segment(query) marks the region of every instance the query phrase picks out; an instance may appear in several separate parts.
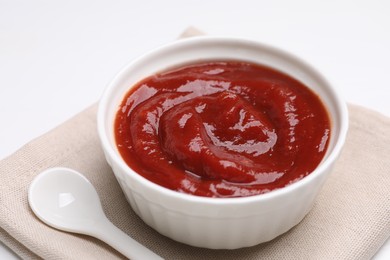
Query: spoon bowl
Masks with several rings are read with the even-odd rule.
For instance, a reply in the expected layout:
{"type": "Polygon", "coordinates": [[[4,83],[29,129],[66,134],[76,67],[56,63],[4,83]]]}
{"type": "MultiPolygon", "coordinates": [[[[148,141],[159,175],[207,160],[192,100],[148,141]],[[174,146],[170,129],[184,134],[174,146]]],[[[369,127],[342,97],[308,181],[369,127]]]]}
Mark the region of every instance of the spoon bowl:
{"type": "Polygon", "coordinates": [[[74,170],[66,168],[51,168],[39,174],[31,183],[28,194],[28,199],[31,209],[39,219],[48,225],[60,230],[92,236],[97,238],[105,242],[126,256],[132,259],[163,259],[130,237],[111,223],[106,217],[102,208],[98,194],[93,186],[86,177],[74,170]]]}
{"type": "Polygon", "coordinates": [[[89,231],[90,227],[98,220],[98,217],[104,214],[96,191],[88,180],[84,176],[73,170],[64,168],[52,168],[38,175],[31,184],[29,191],[29,202],[31,208],[38,218],[47,224],[58,229],[69,232],[81,232],[84,234],[89,231]]]}

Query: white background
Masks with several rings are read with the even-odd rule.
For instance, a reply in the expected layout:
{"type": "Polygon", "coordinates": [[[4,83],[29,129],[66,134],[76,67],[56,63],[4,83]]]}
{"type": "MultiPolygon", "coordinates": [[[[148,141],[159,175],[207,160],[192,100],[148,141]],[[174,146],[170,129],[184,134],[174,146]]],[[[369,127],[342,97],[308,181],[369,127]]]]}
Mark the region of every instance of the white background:
{"type": "MultiPolygon", "coordinates": [[[[69,0],[65,1],[43,0],[28,1],[0,0],[0,159],[10,155],[24,144],[50,130],[98,100],[108,81],[131,59],[159,45],[173,41],[188,26],[193,25],[212,35],[237,36],[256,40],[282,48],[297,55],[313,65],[335,84],[348,102],[359,104],[376,110],[390,117],[390,0],[346,0],[324,1],[296,0],[292,1],[246,0],[233,1],[221,0],[196,1],[174,0],[153,1],[147,0],[127,1],[69,0]]],[[[375,259],[390,259],[390,241],[381,250],[375,259]]],[[[7,249],[0,245],[0,258],[14,258],[7,249]]]]}

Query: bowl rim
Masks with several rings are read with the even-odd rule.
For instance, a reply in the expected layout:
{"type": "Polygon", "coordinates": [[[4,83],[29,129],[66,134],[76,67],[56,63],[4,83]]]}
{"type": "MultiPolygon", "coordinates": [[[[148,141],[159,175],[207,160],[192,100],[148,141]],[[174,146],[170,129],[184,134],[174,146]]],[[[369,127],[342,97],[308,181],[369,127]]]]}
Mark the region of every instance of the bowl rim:
{"type": "Polygon", "coordinates": [[[128,62],[114,77],[107,85],[101,97],[98,105],[97,120],[97,128],[102,147],[114,162],[124,172],[131,177],[135,179],[143,186],[149,189],[153,189],[170,198],[213,205],[232,205],[252,203],[267,200],[287,194],[300,187],[306,185],[332,165],[336,160],[341,152],[347,135],[349,125],[347,105],[335,87],[315,68],[300,58],[284,50],[250,39],[236,37],[214,36],[199,36],[189,38],[181,39],[162,45],[147,52],[128,62]],[[166,188],[151,181],[142,176],[125,163],[118,152],[114,150],[113,145],[109,140],[105,125],[105,118],[106,110],[109,105],[109,97],[116,86],[127,73],[129,69],[143,60],[158,53],[171,50],[181,46],[215,42],[215,41],[239,44],[245,46],[250,45],[254,45],[265,50],[276,53],[279,55],[296,62],[301,66],[323,82],[328,87],[327,89],[332,97],[335,105],[335,110],[339,112],[340,124],[338,130],[339,132],[333,148],[329,153],[313,171],[303,178],[293,183],[281,188],[275,189],[267,193],[242,197],[229,197],[225,198],[205,197],[183,193],[166,188]]]}

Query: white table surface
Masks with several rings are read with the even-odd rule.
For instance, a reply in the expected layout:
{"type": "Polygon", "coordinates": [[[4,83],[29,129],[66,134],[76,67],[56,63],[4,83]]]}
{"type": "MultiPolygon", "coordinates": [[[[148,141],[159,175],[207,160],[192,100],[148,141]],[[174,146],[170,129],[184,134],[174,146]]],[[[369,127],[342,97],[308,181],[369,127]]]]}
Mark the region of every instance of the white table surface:
{"type": "MultiPolygon", "coordinates": [[[[201,1],[193,0],[137,1],[125,0],[121,1],[77,0],[58,1],[52,0],[0,0],[0,159],[10,155],[24,144],[55,127],[98,100],[107,83],[121,67],[134,57],[162,44],[172,41],[188,26],[193,25],[210,34],[250,38],[285,49],[299,56],[316,67],[337,86],[347,101],[369,107],[390,117],[390,1],[384,0],[350,0],[321,1],[303,0],[287,1],[245,0],[235,1],[221,0],[201,1]]],[[[380,250],[375,259],[390,259],[390,240],[380,250]]],[[[13,259],[17,258],[5,246],[0,244],[0,259],[13,259]]]]}

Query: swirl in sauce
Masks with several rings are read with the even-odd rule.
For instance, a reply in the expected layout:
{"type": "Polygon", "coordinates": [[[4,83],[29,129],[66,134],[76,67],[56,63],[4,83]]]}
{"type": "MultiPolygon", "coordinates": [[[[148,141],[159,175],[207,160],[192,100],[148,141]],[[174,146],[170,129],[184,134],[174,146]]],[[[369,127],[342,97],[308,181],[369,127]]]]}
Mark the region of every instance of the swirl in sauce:
{"type": "Polygon", "coordinates": [[[327,112],[319,98],[307,87],[293,78],[281,72],[261,65],[237,61],[215,61],[187,65],[148,77],[137,84],[125,95],[115,120],[115,136],[118,150],[125,161],[130,167],[145,178],[166,188],[190,194],[211,197],[241,197],[265,193],[285,186],[303,178],[315,169],[322,159],[326,151],[330,135],[330,122],[327,112]]]}

